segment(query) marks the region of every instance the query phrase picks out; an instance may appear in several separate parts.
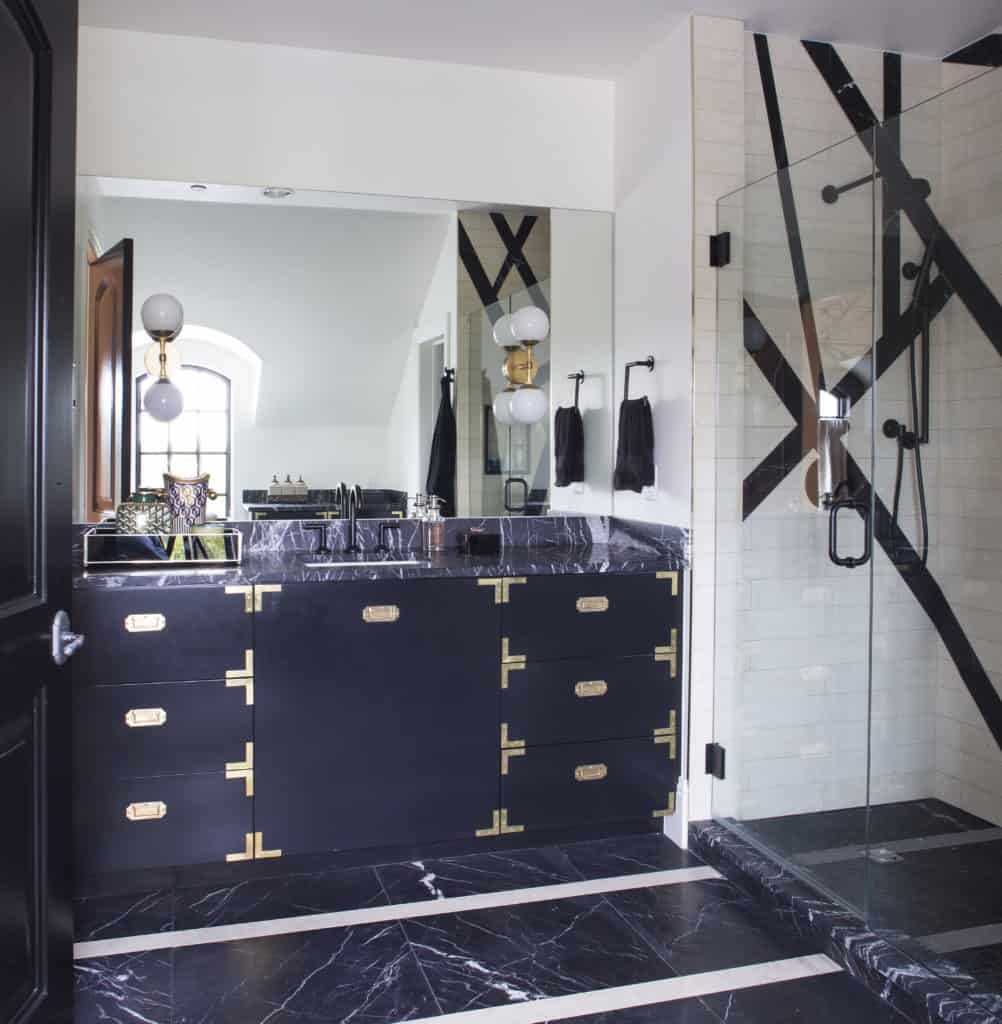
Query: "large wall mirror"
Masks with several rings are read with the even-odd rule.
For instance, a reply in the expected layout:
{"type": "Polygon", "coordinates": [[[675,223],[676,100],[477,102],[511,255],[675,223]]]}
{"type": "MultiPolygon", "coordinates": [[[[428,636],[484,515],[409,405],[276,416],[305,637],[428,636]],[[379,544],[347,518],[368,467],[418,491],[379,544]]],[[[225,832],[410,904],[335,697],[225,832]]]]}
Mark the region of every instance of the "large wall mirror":
{"type": "Polygon", "coordinates": [[[79,179],[77,229],[76,513],[84,522],[106,518],[131,492],[162,487],[165,472],[184,479],[209,475],[209,515],[223,519],[330,518],[339,515],[341,484],[361,488],[365,516],[408,515],[416,495],[441,490],[447,514],[469,516],[530,515],[555,511],[610,512],[612,333],[612,221],[611,214],[265,188],[89,177],[79,179]],[[557,479],[554,422],[558,408],[576,404],[584,427],[583,478],[557,479]],[[150,295],[175,295],[183,308],[183,329],[162,347],[144,328],[141,311],[150,295]],[[163,377],[179,390],[184,404],[177,415],[154,414],[148,393],[163,377]]]}

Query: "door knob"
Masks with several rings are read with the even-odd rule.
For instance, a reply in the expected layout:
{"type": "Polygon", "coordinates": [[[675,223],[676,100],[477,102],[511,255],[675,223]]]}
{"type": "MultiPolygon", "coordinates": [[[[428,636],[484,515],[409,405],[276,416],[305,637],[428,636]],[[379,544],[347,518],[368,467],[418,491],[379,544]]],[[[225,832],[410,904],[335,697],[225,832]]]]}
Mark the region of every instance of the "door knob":
{"type": "Polygon", "coordinates": [[[84,635],[75,633],[70,630],[70,618],[65,610],[59,610],[54,617],[52,628],[51,647],[52,658],[56,665],[61,666],[78,650],[82,647],[85,641],[84,635]]]}

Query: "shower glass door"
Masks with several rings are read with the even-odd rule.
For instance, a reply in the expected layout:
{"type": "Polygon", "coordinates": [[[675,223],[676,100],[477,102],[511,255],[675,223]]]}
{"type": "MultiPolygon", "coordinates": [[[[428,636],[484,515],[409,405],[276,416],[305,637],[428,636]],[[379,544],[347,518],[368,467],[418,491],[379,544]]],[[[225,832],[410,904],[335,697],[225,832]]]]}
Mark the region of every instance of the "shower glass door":
{"type": "Polygon", "coordinates": [[[715,740],[726,748],[727,776],[713,785],[713,815],[863,913],[866,902],[865,859],[839,859],[845,849],[863,850],[867,839],[869,737],[873,688],[871,619],[874,586],[886,570],[872,543],[871,506],[874,459],[875,385],[870,363],[878,292],[873,269],[878,190],[868,147],[855,137],[720,200],[717,231],[731,233],[731,263],[718,274],[718,388],[716,478],[715,740]]]}

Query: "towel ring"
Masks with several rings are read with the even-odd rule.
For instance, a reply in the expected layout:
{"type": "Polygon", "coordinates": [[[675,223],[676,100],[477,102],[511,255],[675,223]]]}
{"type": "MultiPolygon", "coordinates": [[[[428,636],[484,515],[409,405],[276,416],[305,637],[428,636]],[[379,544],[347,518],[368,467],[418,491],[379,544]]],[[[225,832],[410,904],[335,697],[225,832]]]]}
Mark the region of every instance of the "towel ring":
{"type": "Polygon", "coordinates": [[[645,366],[649,372],[653,372],[655,365],[655,360],[652,354],[644,360],[635,361],[627,363],[625,369],[624,396],[624,401],[629,399],[629,392],[630,372],[632,368],[645,366]]]}

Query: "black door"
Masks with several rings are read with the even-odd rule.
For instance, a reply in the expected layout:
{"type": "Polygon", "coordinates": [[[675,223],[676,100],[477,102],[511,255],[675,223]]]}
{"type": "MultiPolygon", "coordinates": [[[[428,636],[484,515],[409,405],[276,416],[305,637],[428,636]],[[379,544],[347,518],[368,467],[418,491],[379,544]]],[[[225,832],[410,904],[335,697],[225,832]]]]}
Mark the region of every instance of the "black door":
{"type": "Polygon", "coordinates": [[[77,5],[69,0],[0,0],[0,343],[0,726],[0,1020],[19,1023],[66,1019],[71,1002],[70,691],[68,669],[54,664],[52,638],[55,613],[69,607],[71,498],[70,493],[75,98],[77,5]]]}

